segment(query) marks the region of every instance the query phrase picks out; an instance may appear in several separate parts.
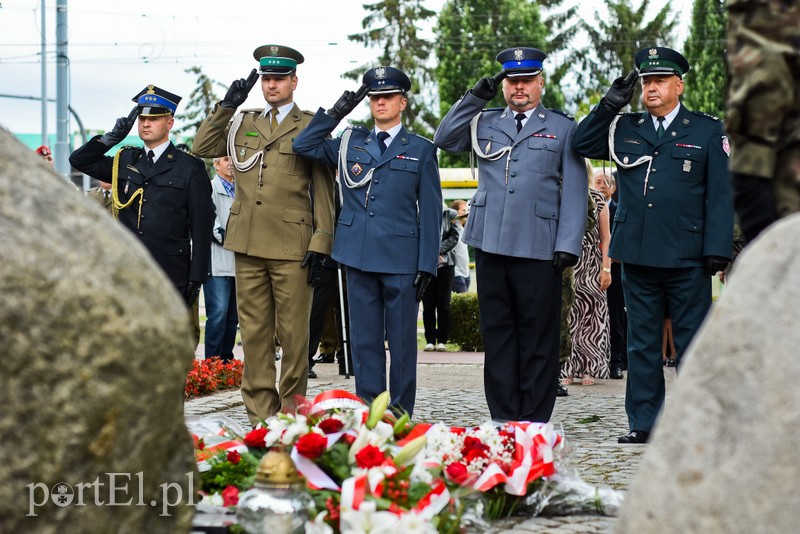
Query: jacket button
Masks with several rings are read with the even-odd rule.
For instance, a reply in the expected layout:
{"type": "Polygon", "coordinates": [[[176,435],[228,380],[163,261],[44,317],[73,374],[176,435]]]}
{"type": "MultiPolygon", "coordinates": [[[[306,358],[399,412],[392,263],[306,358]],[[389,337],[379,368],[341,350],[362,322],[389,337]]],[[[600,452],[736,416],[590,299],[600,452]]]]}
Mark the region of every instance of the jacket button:
{"type": "Polygon", "coordinates": [[[372,217],[374,217],[374,212],[369,212],[369,216],[372,217]]]}
{"type": "Polygon", "coordinates": [[[653,191],[655,189],[654,186],[651,185],[647,188],[651,191],[653,191]]]}
{"type": "Polygon", "coordinates": [[[514,189],[510,189],[509,192],[511,194],[512,194],[516,191],[514,189]]]}
{"type": "Polygon", "coordinates": [[[510,175],[512,177],[516,177],[516,173],[515,172],[511,172],[510,175]]]}
{"type": "Polygon", "coordinates": [[[266,163],[262,163],[261,166],[262,168],[266,168],[267,167],[266,163]]]}
{"type": "Polygon", "coordinates": [[[370,198],[370,200],[375,200],[375,196],[373,195],[371,195],[370,198]]]}
{"type": "Polygon", "coordinates": [[[257,205],[261,205],[262,203],[262,201],[258,200],[256,202],[257,205]]]}
{"type": "Polygon", "coordinates": [[[651,168],[651,173],[656,173],[657,171],[657,169],[653,168],[652,170],[651,168]]]}
{"type": "Polygon", "coordinates": [[[300,222],[305,222],[305,221],[304,217],[301,217],[300,222]]]}
{"type": "Polygon", "coordinates": [[[649,208],[653,208],[653,204],[651,203],[650,203],[646,206],[649,208]]]}
{"type": "Polygon", "coordinates": [[[517,162],[518,161],[518,157],[513,157],[512,160],[513,162],[517,162]]]}
{"type": "Polygon", "coordinates": [[[265,149],[265,151],[269,151],[271,150],[271,146],[267,146],[265,149]]]}
{"type": "Polygon", "coordinates": [[[374,179],[372,180],[373,184],[377,184],[380,182],[378,181],[380,180],[374,179]]]}
{"type": "Polygon", "coordinates": [[[659,154],[658,150],[657,152],[656,150],[654,153],[655,156],[658,156],[659,154]]]}

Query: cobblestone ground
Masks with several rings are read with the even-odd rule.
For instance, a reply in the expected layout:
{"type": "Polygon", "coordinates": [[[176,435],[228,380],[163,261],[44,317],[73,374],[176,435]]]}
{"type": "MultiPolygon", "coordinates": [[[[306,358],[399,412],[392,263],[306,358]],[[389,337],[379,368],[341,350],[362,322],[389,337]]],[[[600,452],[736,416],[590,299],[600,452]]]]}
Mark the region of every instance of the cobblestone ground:
{"type": "MultiPolygon", "coordinates": [[[[569,387],[569,397],[558,398],[552,419],[553,423],[561,425],[569,447],[567,458],[582,480],[594,485],[625,491],[647,446],[637,445],[619,445],[616,438],[628,431],[624,407],[624,380],[598,380],[595,386],[574,385],[569,387]]],[[[439,422],[461,426],[477,425],[490,419],[483,392],[483,366],[476,364],[453,363],[449,364],[419,364],[418,369],[418,385],[414,419],[418,421],[439,422]]],[[[613,533],[616,518],[587,515],[560,517],[516,517],[493,525],[492,533],[532,532],[541,533],[613,533]]],[[[239,391],[218,394],[211,397],[186,401],[185,415],[224,414],[249,427],[239,391]]],[[[319,375],[319,379],[309,380],[308,398],[328,389],[343,389],[354,392],[354,379],[338,376],[336,364],[317,364],[314,369],[319,375]]],[[[674,370],[664,369],[668,386],[674,379],[674,370]]]]}

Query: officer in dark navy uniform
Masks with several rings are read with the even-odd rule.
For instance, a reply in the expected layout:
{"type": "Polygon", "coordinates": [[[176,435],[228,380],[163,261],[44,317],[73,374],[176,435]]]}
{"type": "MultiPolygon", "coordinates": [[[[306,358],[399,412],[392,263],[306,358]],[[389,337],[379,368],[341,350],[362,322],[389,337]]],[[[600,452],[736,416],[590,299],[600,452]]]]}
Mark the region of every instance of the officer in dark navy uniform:
{"type": "Polygon", "coordinates": [[[622,262],[623,284],[628,315],[628,372],[626,402],[630,433],[619,438],[620,443],[646,443],[664,401],[665,387],[662,366],[663,311],[668,304],[672,320],[678,363],[701,324],[711,304],[711,276],[724,269],[731,256],[734,215],[728,170],[729,145],[721,122],[713,117],[686,109],[678,100],[684,90],[683,75],[690,69],[687,60],[678,52],[663,46],[639,50],[635,57],[636,70],[616,80],[604,98],[580,124],[574,142],[575,149],[585,157],[614,160],[618,167],[619,204],[614,218],[609,256],[622,262]],[[642,87],[642,101],[646,109],[643,113],[618,113],[631,100],[638,72],[642,87]]]}
{"type": "Polygon", "coordinates": [[[540,105],[544,82],[542,70],[546,53],[536,48],[518,47],[501,51],[496,58],[503,68],[496,76],[481,79],[445,116],[435,134],[434,141],[438,147],[451,152],[474,151],[478,158],[479,177],[478,188],[470,203],[470,215],[461,240],[475,249],[481,327],[485,348],[484,382],[486,398],[492,417],[497,420],[549,421],[554,406],[558,384],[562,270],[578,261],[585,227],[588,190],[585,163],[570,147],[577,123],[572,118],[540,105]],[[498,92],[500,79],[507,108],[482,109],[498,92]]]}
{"type": "Polygon", "coordinates": [[[318,111],[307,128],[293,142],[294,152],[338,167],[343,206],[336,227],[332,257],[347,268],[351,344],[357,395],[369,399],[386,390],[386,358],[384,346],[384,324],[386,330],[391,358],[389,385],[392,404],[412,414],[415,400],[416,380],[418,304],[427,285],[436,272],[439,251],[442,198],[435,147],[430,141],[407,131],[401,123],[401,115],[407,104],[406,92],[412,87],[409,78],[397,68],[382,66],[371,69],[363,76],[361,88],[356,92],[346,91],[331,109],[318,111]],[[376,128],[348,127],[340,138],[325,139],[367,94],[376,128]]]}
{"type": "Polygon", "coordinates": [[[168,138],[180,97],[150,84],[132,99],[137,104],[128,116],[119,118],[111,131],[94,137],[70,155],[70,162],[73,167],[101,181],[112,183],[113,212],[120,222],[137,236],[170,279],[190,307],[194,304],[207,275],[210,253],[210,244],[214,215],[209,177],[201,160],[176,148],[168,138]],[[124,146],[111,158],[104,154],[128,135],[138,116],[138,134],[144,142],[144,147],[124,146]]]}

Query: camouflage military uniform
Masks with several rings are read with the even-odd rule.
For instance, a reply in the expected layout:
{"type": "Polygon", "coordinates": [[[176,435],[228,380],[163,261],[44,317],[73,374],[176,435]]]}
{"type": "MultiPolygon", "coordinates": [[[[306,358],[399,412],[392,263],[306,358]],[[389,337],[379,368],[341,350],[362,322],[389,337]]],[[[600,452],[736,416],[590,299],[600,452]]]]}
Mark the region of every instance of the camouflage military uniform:
{"type": "MultiPolygon", "coordinates": [[[[737,175],[770,180],[774,211],[764,226],[775,219],[800,211],[800,6],[798,0],[729,0],[728,57],[730,80],[726,126],[732,145],[730,168],[736,184],[737,175]]],[[[744,207],[754,199],[743,193],[741,198],[737,187],[737,209],[741,218],[740,201],[744,207]]],[[[748,220],[746,215],[742,220],[743,229],[747,235],[748,220]]],[[[753,217],[763,216],[757,209],[752,213],[753,217]]]]}

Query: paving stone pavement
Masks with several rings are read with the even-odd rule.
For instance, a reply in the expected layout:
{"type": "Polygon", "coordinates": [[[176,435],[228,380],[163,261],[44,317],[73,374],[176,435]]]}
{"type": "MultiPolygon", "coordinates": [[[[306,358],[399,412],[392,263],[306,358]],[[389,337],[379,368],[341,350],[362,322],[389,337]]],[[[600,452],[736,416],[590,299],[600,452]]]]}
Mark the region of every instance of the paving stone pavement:
{"type": "MultiPolygon", "coordinates": [[[[624,409],[625,380],[598,380],[594,386],[569,385],[569,396],[557,399],[552,422],[562,427],[568,446],[569,467],[575,469],[582,480],[594,485],[625,490],[637,469],[647,445],[618,445],[617,437],[627,432],[627,422],[624,409]]],[[[419,352],[418,382],[414,421],[443,422],[450,425],[467,426],[477,425],[490,419],[483,392],[483,355],[479,353],[449,353],[445,355],[419,352]]],[[[578,533],[611,533],[614,529],[616,518],[587,515],[560,517],[516,517],[493,525],[492,533],[543,532],[559,534],[578,533]]],[[[225,414],[246,427],[249,423],[238,390],[185,402],[185,415],[225,414]]],[[[308,398],[328,389],[343,389],[354,392],[354,379],[338,375],[337,364],[317,364],[314,368],[319,378],[309,380],[308,398]]],[[[673,368],[664,368],[668,394],[676,375],[673,368]]]]}

